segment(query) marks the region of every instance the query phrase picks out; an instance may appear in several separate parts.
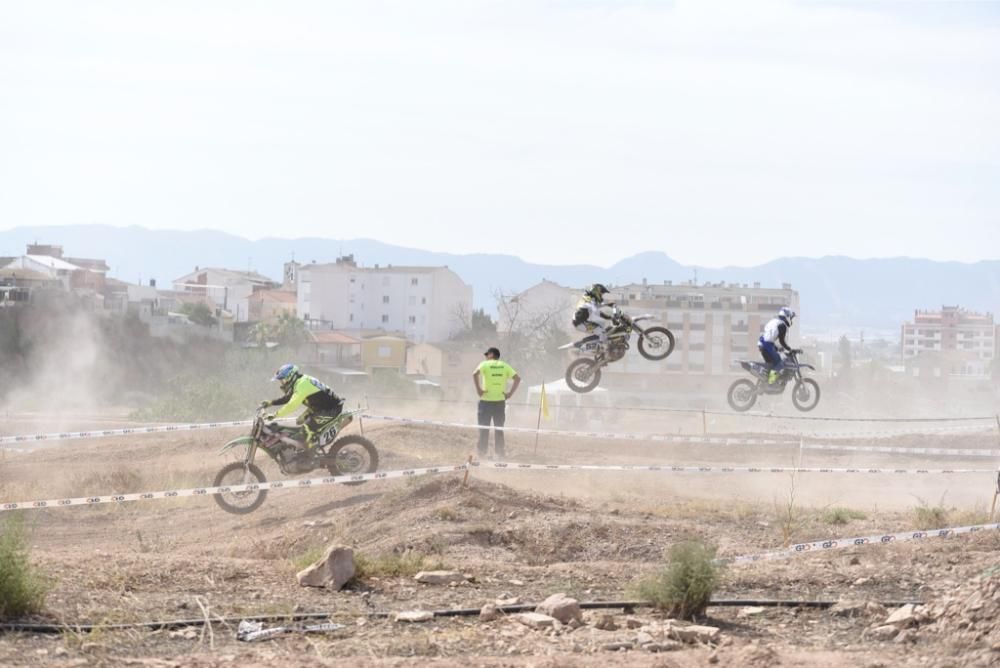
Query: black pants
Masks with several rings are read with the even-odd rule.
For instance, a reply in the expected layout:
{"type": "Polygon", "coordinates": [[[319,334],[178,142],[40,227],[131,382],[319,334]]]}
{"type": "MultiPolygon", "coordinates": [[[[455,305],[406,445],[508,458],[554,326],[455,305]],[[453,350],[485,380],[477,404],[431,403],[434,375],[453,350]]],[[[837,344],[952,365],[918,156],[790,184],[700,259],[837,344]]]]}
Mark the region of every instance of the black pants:
{"type": "Polygon", "coordinates": [[[303,420],[302,423],[305,429],[305,434],[307,441],[307,447],[313,447],[318,444],[314,440],[316,435],[325,430],[331,421],[340,415],[342,411],[343,402],[339,402],[330,407],[326,407],[316,410],[308,409],[302,416],[303,420]]]}
{"type": "Polygon", "coordinates": [[[494,430],[495,440],[495,452],[497,456],[503,456],[505,445],[503,428],[505,421],[505,401],[485,401],[481,400],[478,405],[478,423],[481,428],[479,432],[478,451],[481,457],[488,454],[489,428],[491,421],[495,427],[502,428],[494,430]]]}

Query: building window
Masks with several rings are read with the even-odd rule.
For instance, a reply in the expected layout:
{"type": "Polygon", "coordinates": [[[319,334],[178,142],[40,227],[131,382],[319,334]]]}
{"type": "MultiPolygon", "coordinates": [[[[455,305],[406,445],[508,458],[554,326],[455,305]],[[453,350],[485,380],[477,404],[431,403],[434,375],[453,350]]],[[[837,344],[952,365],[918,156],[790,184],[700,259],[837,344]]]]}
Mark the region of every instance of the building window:
{"type": "Polygon", "coordinates": [[[384,304],[388,304],[389,302],[389,296],[387,295],[383,295],[382,299],[382,303],[384,304]]]}
{"type": "Polygon", "coordinates": [[[389,321],[389,316],[385,314],[384,313],[381,317],[381,322],[384,323],[388,323],[389,321]]]}
{"type": "Polygon", "coordinates": [[[412,286],[416,286],[420,283],[419,282],[418,278],[414,277],[412,278],[411,279],[411,284],[412,286]]]}
{"type": "Polygon", "coordinates": [[[354,315],[352,312],[349,316],[349,321],[352,322],[354,321],[354,315]]]}
{"type": "Polygon", "coordinates": [[[415,324],[416,322],[416,316],[410,315],[412,316],[409,316],[408,320],[410,324],[415,324]]]}
{"type": "Polygon", "coordinates": [[[427,302],[426,297],[422,297],[424,298],[421,298],[421,303],[422,305],[426,305],[427,302]]]}

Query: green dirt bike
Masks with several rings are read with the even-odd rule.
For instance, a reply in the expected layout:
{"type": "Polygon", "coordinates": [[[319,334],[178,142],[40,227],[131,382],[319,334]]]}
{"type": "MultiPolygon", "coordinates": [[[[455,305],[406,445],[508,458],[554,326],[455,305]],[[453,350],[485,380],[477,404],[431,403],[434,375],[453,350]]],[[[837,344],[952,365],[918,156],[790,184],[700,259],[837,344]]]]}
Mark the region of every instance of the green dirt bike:
{"type": "MultiPolygon", "coordinates": [[[[254,462],[258,451],[263,451],[275,461],[283,474],[291,476],[306,473],[324,467],[334,476],[351,475],[376,472],[379,462],[379,454],[373,443],[363,436],[353,434],[337,438],[338,434],[354,420],[363,410],[343,412],[323,427],[318,436],[318,445],[311,450],[304,447],[304,428],[300,426],[286,426],[266,419],[265,409],[261,408],[256,412],[251,434],[231,440],[221,449],[220,454],[245,446],[246,451],[242,459],[225,465],[214,478],[213,487],[224,487],[266,482],[265,474],[254,462]]],[[[266,498],[268,490],[257,489],[237,492],[222,492],[214,495],[216,502],[223,510],[235,514],[248,514],[259,508],[266,498]]],[[[343,483],[360,484],[365,481],[343,483]]]]}

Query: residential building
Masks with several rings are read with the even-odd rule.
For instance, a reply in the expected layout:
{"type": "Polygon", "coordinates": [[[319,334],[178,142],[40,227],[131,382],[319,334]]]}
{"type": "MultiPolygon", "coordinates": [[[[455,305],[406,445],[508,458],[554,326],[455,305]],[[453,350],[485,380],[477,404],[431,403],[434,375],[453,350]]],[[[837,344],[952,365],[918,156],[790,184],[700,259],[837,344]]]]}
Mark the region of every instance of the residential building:
{"type": "Polygon", "coordinates": [[[310,350],[309,361],[322,365],[327,365],[339,368],[356,369],[362,366],[361,344],[362,340],[343,332],[330,330],[309,330],[308,335],[307,345],[310,350]]]}
{"type": "Polygon", "coordinates": [[[441,343],[421,343],[408,347],[406,355],[406,376],[423,378],[441,387],[442,398],[455,400],[468,397],[472,390],[471,375],[483,360],[482,346],[469,341],[449,341],[441,343]]]}
{"type": "MultiPolygon", "coordinates": [[[[605,373],[610,376],[619,375],[620,386],[644,391],[662,384],[657,378],[665,374],[681,375],[689,378],[726,376],[739,372],[738,359],[758,359],[757,341],[766,322],[784,305],[799,312],[799,295],[787,282],[779,288],[765,288],[758,284],[715,283],[699,285],[689,282],[675,284],[669,281],[659,284],[645,282],[611,287],[611,294],[605,297],[631,315],[649,314],[654,317],[645,325],[658,324],[666,326],[675,336],[676,348],[665,362],[651,363],[640,356],[634,342],[625,358],[607,367],[605,373]]],[[[570,320],[584,288],[569,288],[546,280],[521,293],[506,299],[498,306],[501,332],[537,327],[539,322],[555,317],[569,332],[574,333],[570,320]]]]}
{"type": "Polygon", "coordinates": [[[282,315],[295,315],[297,298],[295,292],[275,289],[273,290],[257,290],[248,299],[248,321],[253,322],[272,322],[276,320],[282,315]]]}
{"type": "Polygon", "coordinates": [[[576,304],[582,295],[582,289],[569,288],[543,278],[541,282],[518,294],[500,300],[498,304],[498,332],[505,333],[535,329],[548,323],[557,323],[561,326],[568,327],[576,308],[576,304]]]}
{"type": "Polygon", "coordinates": [[[997,328],[992,314],[971,312],[956,306],[944,306],[938,311],[915,311],[913,320],[901,326],[901,344],[903,359],[908,374],[919,377],[962,377],[972,379],[984,379],[990,377],[997,354],[997,328]]]}
{"type": "Polygon", "coordinates": [[[362,365],[366,373],[373,375],[383,372],[401,373],[404,369],[406,364],[406,357],[407,339],[401,336],[390,334],[384,334],[366,338],[361,341],[361,357],[362,365]]]}
{"type": "MultiPolygon", "coordinates": [[[[0,270],[0,305],[18,304],[31,301],[33,294],[39,290],[48,289],[62,290],[61,280],[45,273],[34,271],[30,269],[5,268],[0,270]]],[[[11,262],[16,258],[10,258],[11,262]]]]}
{"type": "Polygon", "coordinates": [[[28,244],[24,255],[12,258],[5,258],[3,268],[8,269],[27,270],[58,279],[66,290],[87,290],[97,293],[103,292],[105,285],[105,276],[110,269],[104,260],[81,258],[64,258],[62,246],[43,244],[28,244]]]}
{"type": "MultiPolygon", "coordinates": [[[[779,288],[764,288],[761,284],[709,283],[700,286],[689,282],[675,285],[670,282],[655,284],[644,282],[613,289],[612,300],[632,315],[649,314],[659,323],[667,327],[675,336],[676,348],[660,369],[644,360],[634,346],[621,364],[613,365],[609,372],[654,374],[663,372],[710,376],[727,375],[741,371],[737,361],[743,359],[758,359],[757,343],[766,322],[774,316],[781,307],[790,306],[797,314],[800,310],[798,293],[787,282],[779,288]]],[[[799,319],[790,337],[793,342],[802,323],[799,319]]]]}
{"type": "Polygon", "coordinates": [[[250,322],[249,303],[250,297],[259,290],[269,290],[279,287],[278,283],[265,276],[253,271],[232,270],[220,268],[203,268],[195,267],[195,271],[174,280],[173,284],[174,290],[207,297],[219,311],[232,314],[234,322],[250,322]]]}
{"type": "Polygon", "coordinates": [[[311,328],[345,330],[358,329],[402,332],[409,341],[417,342],[446,340],[465,327],[472,311],[472,288],[447,267],[386,266],[362,267],[350,255],[336,259],[334,263],[301,265],[297,269],[297,313],[311,328]]]}

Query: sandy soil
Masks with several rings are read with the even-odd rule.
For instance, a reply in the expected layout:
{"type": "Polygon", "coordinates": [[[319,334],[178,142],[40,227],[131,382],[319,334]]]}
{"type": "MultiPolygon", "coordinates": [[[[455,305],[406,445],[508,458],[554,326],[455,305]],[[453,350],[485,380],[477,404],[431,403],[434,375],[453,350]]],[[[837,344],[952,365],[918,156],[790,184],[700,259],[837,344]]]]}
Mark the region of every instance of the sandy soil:
{"type": "MultiPolygon", "coordinates": [[[[671,543],[690,537],[708,540],[726,556],[778,548],[783,542],[911,529],[934,512],[951,525],[983,519],[994,490],[995,475],[919,476],[515,472],[475,470],[464,488],[459,475],[373,482],[361,486],[273,492],[259,511],[244,517],[226,514],[205,498],[27,512],[34,559],[54,584],[41,620],[74,623],[141,621],[202,617],[202,606],[220,616],[324,612],[347,629],[326,635],[294,635],[251,645],[236,642],[233,628],[217,624],[210,635],[199,628],[160,631],[65,633],[54,636],[0,633],[0,665],[343,665],[376,666],[597,666],[615,660],[605,646],[635,636],[626,620],[656,621],[652,610],[614,611],[619,631],[596,630],[597,613],[587,613],[585,627],[554,632],[533,631],[512,619],[443,618],[412,626],[368,616],[373,612],[474,607],[513,595],[529,603],[560,591],[588,601],[626,599],[636,579],[657,569],[671,543]],[[342,592],[302,588],[295,582],[296,561],[331,543],[345,544],[370,557],[410,553],[461,571],[473,579],[458,587],[424,586],[407,577],[374,577],[342,592]],[[858,518],[835,524],[833,505],[859,510],[858,518]]],[[[951,642],[947,637],[899,643],[874,639],[869,628],[880,619],[840,617],[824,610],[769,608],[759,615],[741,616],[739,608],[712,607],[705,622],[723,629],[718,647],[690,647],[658,656],[639,650],[624,652],[628,666],[758,665],[987,665],[1000,656],[987,645],[951,642]]],[[[999,564],[1000,532],[919,543],[863,547],[727,569],[717,598],[932,600],[999,564]]],[[[224,462],[217,448],[238,429],[70,442],[5,455],[0,465],[0,501],[205,485],[224,462]]],[[[532,435],[510,437],[509,459],[545,463],[794,465],[801,456],[796,446],[688,446],[542,437],[536,453],[532,435]]],[[[456,429],[368,423],[364,429],[383,452],[383,469],[461,462],[469,452],[475,433],[456,429]]],[[[927,458],[807,452],[804,466],[990,467],[990,460],[940,457],[927,458]]],[[[920,447],[996,448],[996,435],[899,436],[884,443],[920,447]]],[[[635,422],[633,430],[672,433],[661,425],[635,422]]]]}

